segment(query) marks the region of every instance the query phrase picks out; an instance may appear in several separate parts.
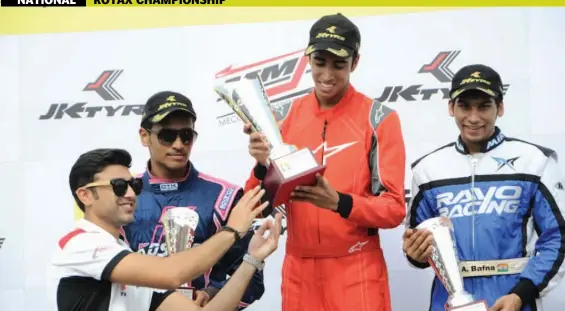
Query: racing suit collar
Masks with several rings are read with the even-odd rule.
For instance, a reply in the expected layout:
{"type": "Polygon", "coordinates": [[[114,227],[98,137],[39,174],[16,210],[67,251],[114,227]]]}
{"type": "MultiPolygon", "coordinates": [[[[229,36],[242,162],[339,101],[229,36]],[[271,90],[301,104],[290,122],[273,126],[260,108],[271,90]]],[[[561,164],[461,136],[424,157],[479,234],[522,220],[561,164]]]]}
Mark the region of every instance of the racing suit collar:
{"type": "Polygon", "coordinates": [[[354,96],[357,92],[350,82],[347,86],[347,89],[344,95],[336,105],[329,109],[321,110],[317,99],[315,93],[314,89],[310,95],[313,103],[312,107],[314,115],[324,117],[322,118],[329,119],[335,115],[339,115],[340,112],[349,105],[349,102],[354,96]]]}
{"type": "Polygon", "coordinates": [[[157,177],[152,174],[150,170],[151,168],[150,161],[148,161],[146,171],[143,176],[143,187],[145,191],[149,191],[154,193],[158,193],[178,191],[183,189],[190,185],[191,182],[198,176],[198,172],[189,160],[188,165],[188,169],[187,173],[183,178],[177,179],[166,179],[157,177]]]}
{"type": "MultiPolygon", "coordinates": [[[[505,136],[498,127],[495,127],[495,131],[492,136],[491,136],[482,144],[480,152],[485,153],[490,151],[502,144],[505,139],[505,136]]],[[[461,136],[459,136],[456,142],[455,147],[458,152],[462,154],[466,155],[470,154],[469,150],[461,138],[461,136]]]]}
{"type": "MultiPolygon", "coordinates": [[[[92,222],[84,218],[77,220],[75,227],[83,230],[86,232],[100,233],[103,234],[110,236],[113,240],[117,238],[114,236],[109,232],[92,222]]],[[[123,240],[117,239],[119,243],[123,245],[127,245],[123,240]]],[[[120,229],[120,235],[124,234],[123,233],[123,229],[121,227],[120,229]]],[[[125,238],[125,233],[124,236],[125,238]]]]}

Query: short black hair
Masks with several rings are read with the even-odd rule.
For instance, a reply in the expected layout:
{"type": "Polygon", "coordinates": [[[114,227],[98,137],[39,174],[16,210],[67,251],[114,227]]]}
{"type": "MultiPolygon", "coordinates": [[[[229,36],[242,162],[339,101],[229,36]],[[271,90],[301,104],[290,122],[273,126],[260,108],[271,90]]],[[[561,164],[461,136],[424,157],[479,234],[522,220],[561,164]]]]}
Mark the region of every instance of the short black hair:
{"type": "Polygon", "coordinates": [[[84,205],[79,199],[76,193],[77,189],[86,185],[94,181],[95,175],[104,170],[107,166],[114,165],[121,165],[129,168],[131,167],[132,157],[128,151],[121,149],[95,149],[82,154],[81,154],[72,167],[69,176],[69,186],[75,201],[79,208],[84,212],[86,207],[84,205]]]}
{"type": "Polygon", "coordinates": [[[458,97],[459,98],[466,98],[464,97],[471,98],[490,98],[494,99],[496,105],[498,108],[503,101],[501,97],[494,97],[482,91],[476,90],[470,89],[472,90],[465,91],[455,98],[449,101],[449,102],[454,104],[458,97]]]}

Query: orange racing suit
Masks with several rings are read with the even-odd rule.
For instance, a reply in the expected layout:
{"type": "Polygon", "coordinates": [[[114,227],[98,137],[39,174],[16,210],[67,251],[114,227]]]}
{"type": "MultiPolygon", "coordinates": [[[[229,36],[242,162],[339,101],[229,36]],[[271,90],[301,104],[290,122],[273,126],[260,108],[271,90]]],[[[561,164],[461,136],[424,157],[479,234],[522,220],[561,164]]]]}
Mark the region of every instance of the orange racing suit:
{"type": "MultiPolygon", "coordinates": [[[[363,95],[349,85],[344,97],[331,109],[321,111],[314,93],[295,100],[281,126],[283,140],[300,148],[309,147],[319,162],[327,165],[324,175],[340,196],[337,212],[317,207],[309,203],[295,202],[286,205],[288,235],[282,273],[282,311],[327,311],[331,310],[386,311],[391,309],[387,269],[380,246],[378,228],[394,228],[401,224],[406,214],[404,194],[405,166],[405,148],[398,114],[388,107],[363,95]]],[[[258,185],[266,172],[266,167],[258,164],[244,186],[246,191],[258,185]]]]}

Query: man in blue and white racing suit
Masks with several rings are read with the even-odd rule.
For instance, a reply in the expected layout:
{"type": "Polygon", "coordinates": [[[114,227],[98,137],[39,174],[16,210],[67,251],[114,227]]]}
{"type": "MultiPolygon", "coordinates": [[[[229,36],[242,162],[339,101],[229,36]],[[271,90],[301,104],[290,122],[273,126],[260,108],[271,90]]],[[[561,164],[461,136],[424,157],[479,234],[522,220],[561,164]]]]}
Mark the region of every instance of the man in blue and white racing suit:
{"type": "MultiPolygon", "coordinates": [[[[428,231],[414,229],[425,220],[440,216],[447,216],[453,224],[455,238],[465,290],[472,294],[475,300],[486,300],[491,311],[541,310],[540,298],[556,287],[564,274],[565,240],[565,222],[564,218],[565,198],[564,183],[559,173],[556,152],[518,139],[507,137],[495,125],[496,119],[504,114],[503,95],[503,85],[499,74],[490,67],[482,65],[469,65],[456,72],[450,93],[449,110],[460,130],[460,135],[457,141],[439,148],[412,163],[412,197],[407,215],[407,227],[403,239],[403,249],[410,263],[419,268],[429,267],[427,261],[432,251],[431,236],[428,231]]],[[[446,290],[437,277],[433,280],[430,310],[443,311],[448,297],[446,290]]]]}
{"type": "MultiPolygon", "coordinates": [[[[195,234],[193,248],[199,245],[219,231],[225,226],[231,211],[243,194],[242,188],[198,171],[189,159],[190,153],[197,136],[195,129],[196,114],[190,100],[182,94],[167,91],[154,94],[146,103],[139,132],[142,144],[149,149],[151,155],[146,171],[141,177],[143,181],[143,192],[138,196],[134,222],[124,227],[125,237],[132,250],[150,255],[166,256],[167,252],[161,219],[164,212],[171,207],[184,207],[194,209],[199,215],[199,222],[195,234]]],[[[197,290],[195,302],[203,307],[226,284],[228,276],[235,272],[242,261],[254,232],[251,227],[248,232],[240,232],[241,239],[231,248],[213,268],[202,276],[194,280],[189,285],[197,290]]],[[[264,293],[263,272],[258,270],[253,277],[237,309],[242,310],[261,297],[264,293]]]]}

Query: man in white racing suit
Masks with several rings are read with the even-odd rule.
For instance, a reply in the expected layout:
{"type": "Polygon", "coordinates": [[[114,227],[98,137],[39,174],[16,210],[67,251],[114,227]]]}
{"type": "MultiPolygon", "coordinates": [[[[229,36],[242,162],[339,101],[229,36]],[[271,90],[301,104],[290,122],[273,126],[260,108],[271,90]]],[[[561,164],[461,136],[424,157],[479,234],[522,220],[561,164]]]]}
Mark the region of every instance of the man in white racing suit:
{"type": "MultiPolygon", "coordinates": [[[[502,82],[498,73],[486,65],[469,65],[456,72],[450,93],[449,110],[460,130],[460,135],[457,141],[439,148],[412,163],[412,198],[409,204],[403,247],[409,261],[415,267],[426,269],[432,249],[429,231],[414,229],[425,220],[440,216],[447,216],[453,224],[457,251],[465,290],[472,294],[475,300],[485,300],[492,311],[540,310],[540,298],[555,287],[563,276],[565,251],[565,222],[564,218],[565,198],[564,183],[559,173],[556,153],[552,150],[521,140],[505,136],[495,124],[497,117],[502,117],[504,111],[502,82]]],[[[433,280],[430,310],[443,311],[448,297],[446,290],[437,277],[433,280]]]]}

